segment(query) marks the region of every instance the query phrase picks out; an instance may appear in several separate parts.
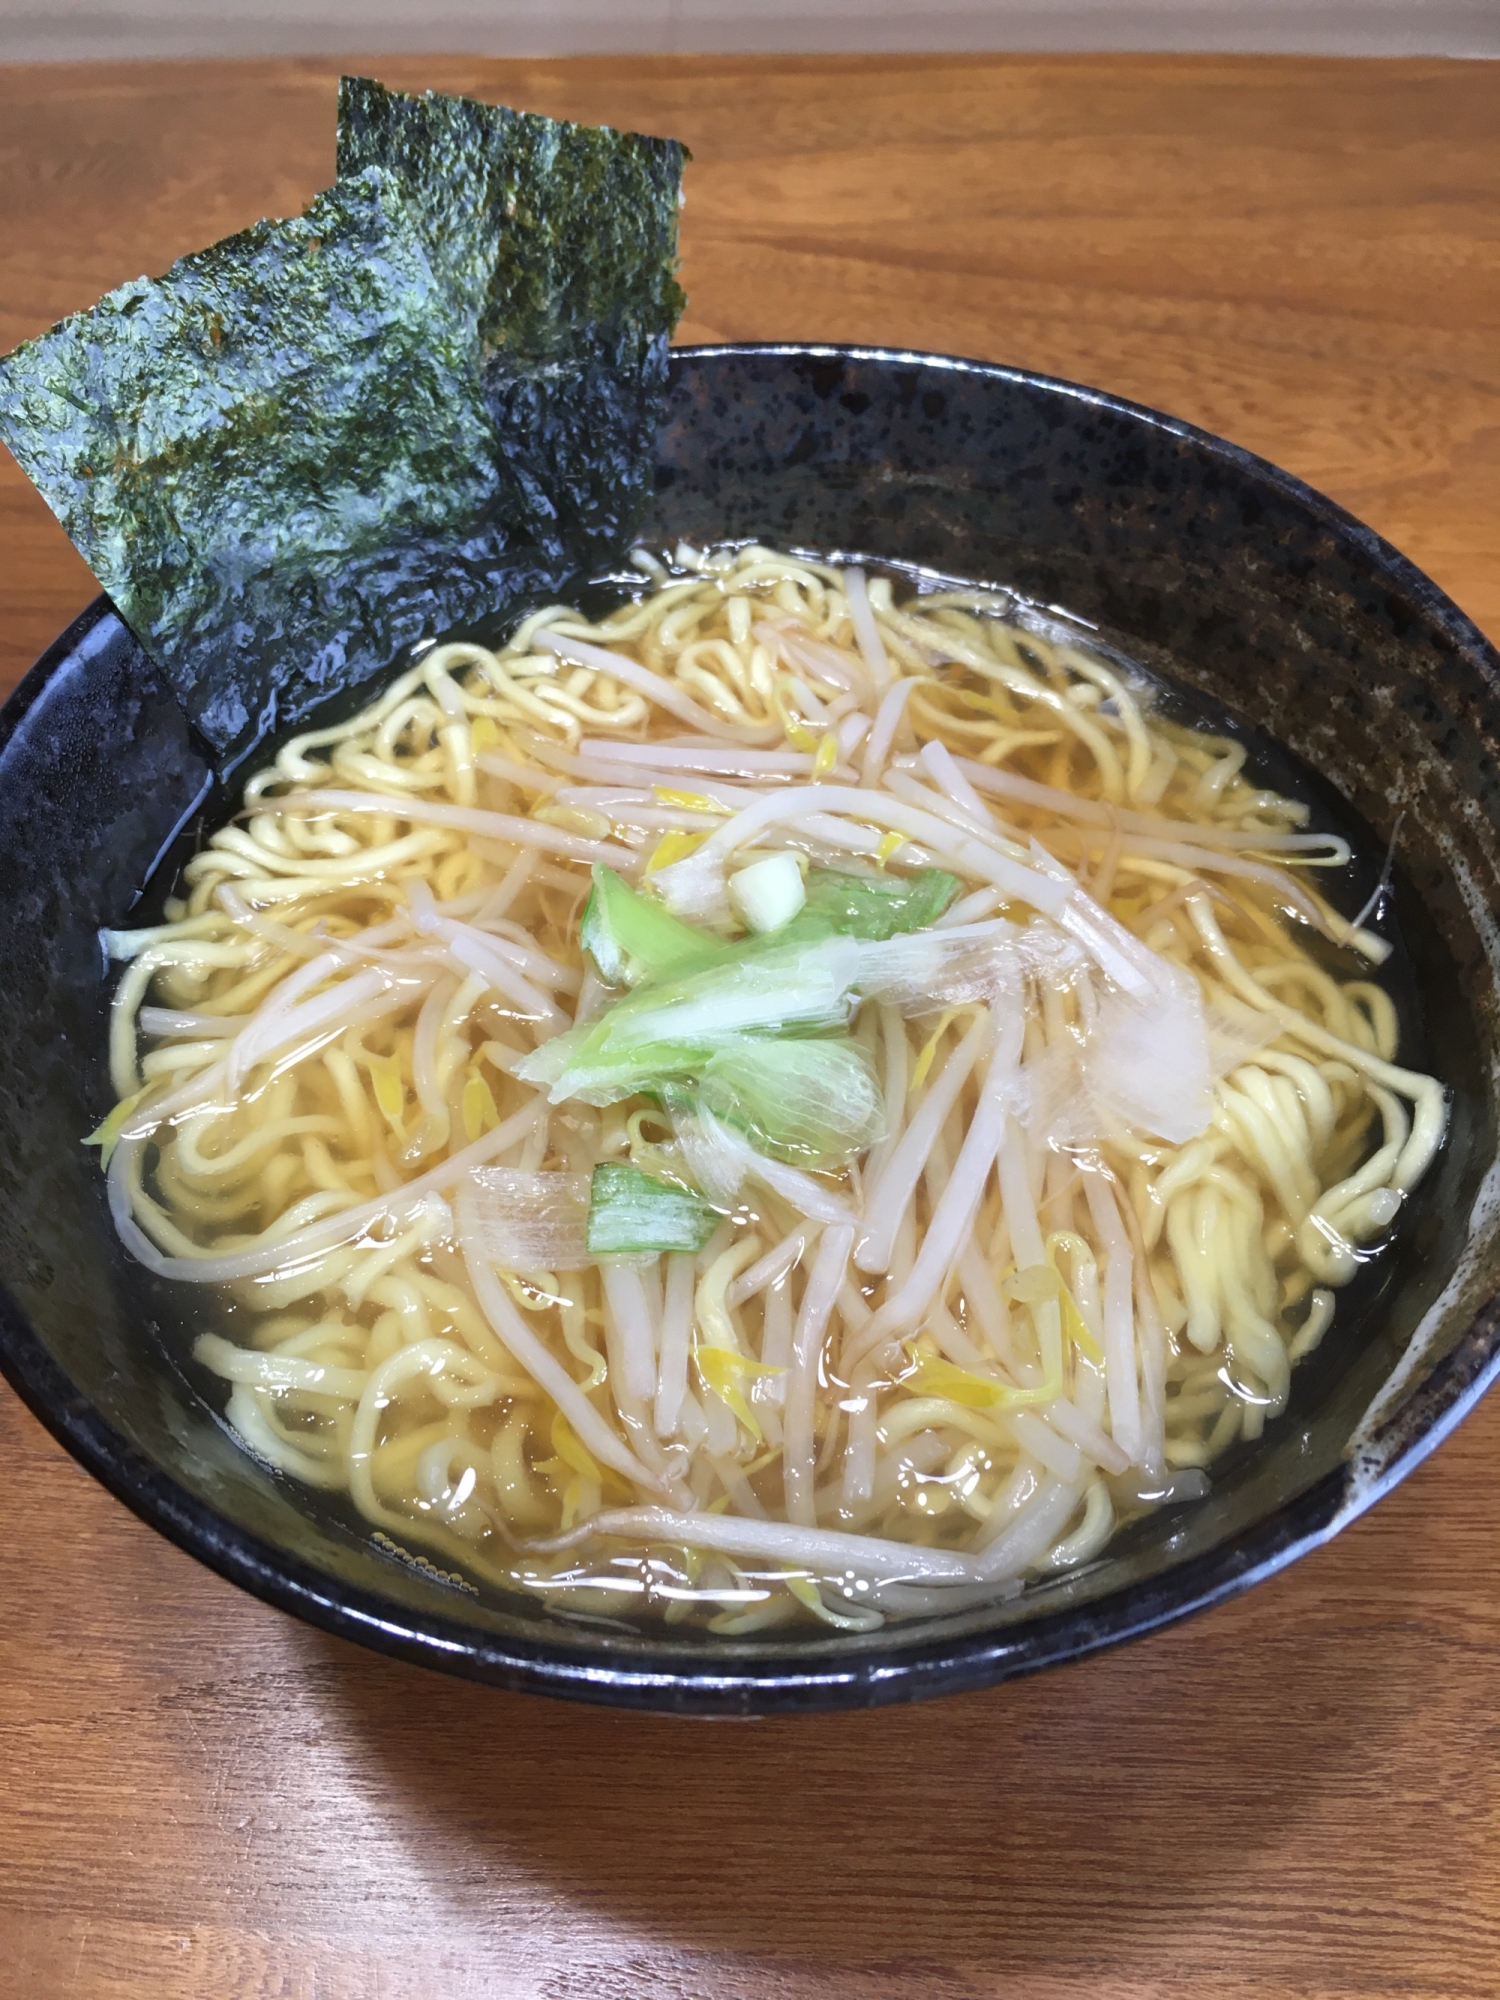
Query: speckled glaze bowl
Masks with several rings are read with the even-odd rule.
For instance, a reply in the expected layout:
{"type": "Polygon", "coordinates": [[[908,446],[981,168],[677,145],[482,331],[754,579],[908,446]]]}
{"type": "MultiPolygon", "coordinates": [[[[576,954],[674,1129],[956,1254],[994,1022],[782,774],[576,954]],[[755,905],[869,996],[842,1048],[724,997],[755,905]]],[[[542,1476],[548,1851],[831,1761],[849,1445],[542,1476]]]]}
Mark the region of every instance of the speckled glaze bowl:
{"type": "Polygon", "coordinates": [[[849,349],[747,347],[683,350],[675,358],[649,539],[740,537],[899,561],[1010,585],[1095,623],[1107,640],[1235,713],[1272,778],[1280,739],[1320,773],[1323,824],[1366,826],[1380,846],[1401,816],[1395,907],[1411,958],[1408,1054],[1441,1074],[1455,1104],[1448,1145],[1405,1217],[1397,1245],[1346,1293],[1332,1335],[1294,1378],[1291,1406],[1258,1447],[1220,1465],[1209,1501],[1135,1524],[1099,1563],[1005,1605],[848,1636],[812,1630],[732,1642],[685,1630],[584,1630],[525,1600],[477,1599],[382,1554],[348,1511],[271,1473],[237,1446],[218,1413],[219,1389],[188,1360],[190,1304],[124,1256],[110,1227],[96,1157],[78,1143],[107,1108],[105,975],[96,931],[124,923],[155,862],[213,801],[209,769],[180,712],[105,599],[95,602],[39,661],[0,717],[0,1365],[23,1398],[79,1460],[144,1518],[221,1573],[278,1606],[374,1648],[497,1684],[682,1713],[753,1713],[872,1704],[979,1686],[1141,1632],[1244,1587],[1331,1535],[1413,1466],[1469,1409],[1500,1367],[1496,1109],[1500,880],[1500,656],[1446,598],[1402,557],[1322,497],[1235,447],[1150,411],[1057,381],[940,357],[849,349]]]}

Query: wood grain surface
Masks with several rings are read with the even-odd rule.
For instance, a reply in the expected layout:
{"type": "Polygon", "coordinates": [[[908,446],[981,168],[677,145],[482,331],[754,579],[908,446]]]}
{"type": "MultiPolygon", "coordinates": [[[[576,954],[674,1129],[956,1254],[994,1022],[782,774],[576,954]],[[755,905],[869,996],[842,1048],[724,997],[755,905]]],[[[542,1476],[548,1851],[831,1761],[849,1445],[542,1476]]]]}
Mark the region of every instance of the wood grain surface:
{"type": "MultiPolygon", "coordinates": [[[[1331,1546],[1238,1602],[1129,1647],[989,1694],[866,1716],[740,1725],[668,1722],[500,1695],[380,1661],[253,1603],[156,1538],[106,1495],[0,1389],[0,1463],[6,1474],[0,1665],[0,2000],[889,2000],[1372,2000],[1494,2000],[1500,1985],[1500,1402],[1492,1400],[1398,1492],[1331,1546]]],[[[504,63],[404,59],[377,65],[391,83],[466,90],[544,111],[677,133],[694,148],[684,239],[688,339],[798,337],[881,342],[975,354],[1105,386],[1224,432],[1324,488],[1401,546],[1489,630],[1500,635],[1500,68],[1432,63],[1097,59],[504,63]]],[[[0,70],[0,347],[232,228],[300,204],[332,176],[333,64],[263,63],[0,70]]],[[[0,471],[0,690],[93,593],[85,569],[8,459],[0,471]]]]}

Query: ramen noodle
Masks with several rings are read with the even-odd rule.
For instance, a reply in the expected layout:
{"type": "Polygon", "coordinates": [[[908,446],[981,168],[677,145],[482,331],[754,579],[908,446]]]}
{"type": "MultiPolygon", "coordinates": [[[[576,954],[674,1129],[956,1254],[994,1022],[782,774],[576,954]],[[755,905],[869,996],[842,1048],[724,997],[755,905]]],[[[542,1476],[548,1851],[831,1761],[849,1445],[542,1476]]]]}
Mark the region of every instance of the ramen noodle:
{"type": "Polygon", "coordinates": [[[1398,1013],[1373,971],[1390,947],[1334,910],[1314,883],[1350,855],[1296,800],[1257,787],[1240,741],[1174,720],[1146,677],[1000,592],[933,585],[900,593],[889,577],[753,546],[638,557],[640,593],[597,622],[556,605],[526,617],[504,648],[438,643],[354,720],[299,736],[245,784],[241,811],[187,863],[161,924],[107,938],[122,967],[111,1024],[115,1109],[98,1134],[122,1238],[155,1273],[208,1287],[222,1307],[193,1353],[227,1388],[227,1418],[249,1450],[291,1479],[344,1496],[387,1545],[478,1586],[522,1587],[589,1616],[691,1618],[733,1635],[809,1618],[854,1628],[999,1597],[1097,1558],[1126,1519],[1206,1494],[1213,1463],[1285,1409],[1293,1367],[1325,1337],[1339,1289],[1387,1236],[1443,1137],[1444,1092],[1397,1061],[1398,1013]]]}

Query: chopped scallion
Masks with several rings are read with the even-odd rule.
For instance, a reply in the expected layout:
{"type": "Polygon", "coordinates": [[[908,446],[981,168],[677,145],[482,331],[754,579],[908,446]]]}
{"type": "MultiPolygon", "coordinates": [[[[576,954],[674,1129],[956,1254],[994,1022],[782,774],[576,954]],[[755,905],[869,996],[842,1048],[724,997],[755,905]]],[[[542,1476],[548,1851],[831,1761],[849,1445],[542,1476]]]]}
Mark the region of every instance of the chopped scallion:
{"type": "Polygon", "coordinates": [[[581,943],[593,958],[601,977],[610,985],[634,985],[663,978],[697,960],[710,961],[725,954],[724,942],[672,915],[664,906],[632,890],[615,871],[601,865],[593,869],[593,887],[582,918],[581,943]]]}
{"type": "Polygon", "coordinates": [[[587,1226],[587,1249],[591,1256],[696,1252],[706,1243],[720,1219],[714,1208],[689,1190],[655,1178],[624,1162],[603,1162],[593,1170],[587,1226]]]}
{"type": "Polygon", "coordinates": [[[884,940],[933,925],[963,887],[958,878],[939,868],[924,868],[908,876],[815,869],[808,873],[805,905],[795,924],[798,932],[831,932],[867,940],[884,940]]]}

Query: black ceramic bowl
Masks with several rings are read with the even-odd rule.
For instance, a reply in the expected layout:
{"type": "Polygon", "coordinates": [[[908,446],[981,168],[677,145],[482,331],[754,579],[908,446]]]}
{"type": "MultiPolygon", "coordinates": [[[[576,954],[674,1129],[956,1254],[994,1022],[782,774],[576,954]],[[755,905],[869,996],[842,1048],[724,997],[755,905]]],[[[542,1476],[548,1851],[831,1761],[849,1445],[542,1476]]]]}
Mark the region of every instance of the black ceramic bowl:
{"type": "Polygon", "coordinates": [[[1469,1409],[1500,1367],[1496,1136],[1500,656],[1446,598],[1397,553],[1316,493],[1220,439],[1105,395],[1003,369],[918,355],[836,348],[685,349],[675,357],[649,539],[741,537],[899,561],[1008,584],[1087,619],[1136,658],[1234,710],[1274,769],[1276,737],[1322,774],[1324,821],[1362,820],[1380,843],[1402,815],[1396,905],[1415,973],[1406,1006],[1415,1049],[1453,1092],[1451,1136],[1387,1255],[1346,1299],[1325,1347],[1295,1375],[1290,1408],[1257,1448],[1222,1466],[1207,1503],[1137,1524],[1103,1561],[1008,1604],[852,1636],[813,1631],[732,1642],[685,1630],[586,1631],[527,1600],[476,1600],[385,1556],[338,1506],[274,1475],[238,1448],[190,1360],[183,1302],[124,1256],[107,1218],[96,1157],[78,1143],[105,1110],[106,981],[96,931],[124,922],[142,884],[204,797],[210,773],[179,711],[105,599],[88,609],[32,670],[0,718],[0,1366],[56,1437],[141,1516],[217,1570],[276,1605],[378,1649],[486,1681],[576,1697],[687,1712],[762,1712],[871,1704],[981,1685],[1143,1631],[1243,1587],[1329,1536],[1414,1465],[1469,1409]]]}

